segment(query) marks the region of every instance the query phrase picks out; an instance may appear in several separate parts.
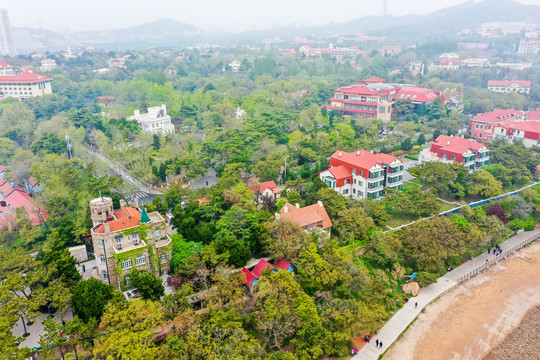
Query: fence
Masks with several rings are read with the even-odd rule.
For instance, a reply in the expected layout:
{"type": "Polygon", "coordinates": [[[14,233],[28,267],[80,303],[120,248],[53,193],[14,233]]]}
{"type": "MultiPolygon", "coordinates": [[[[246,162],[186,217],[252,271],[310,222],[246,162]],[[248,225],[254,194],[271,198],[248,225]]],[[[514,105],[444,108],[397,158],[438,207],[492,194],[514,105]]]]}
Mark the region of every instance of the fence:
{"type": "Polygon", "coordinates": [[[537,233],[515,245],[508,249],[504,251],[499,255],[493,258],[488,260],[486,263],[481,265],[470,271],[466,274],[458,278],[457,283],[460,283],[474,276],[487,268],[492,265],[498,263],[498,261],[504,258],[525,246],[526,245],[539,238],[540,238],[540,233],[537,233]]]}
{"type": "Polygon", "coordinates": [[[412,225],[417,222],[420,221],[432,219],[435,217],[439,217],[454,214],[460,211],[463,207],[468,206],[474,208],[494,201],[498,201],[505,198],[519,194],[522,191],[526,189],[534,186],[540,184],[540,182],[536,182],[528,185],[520,189],[507,193],[490,198],[471,203],[467,205],[462,205],[458,207],[442,212],[436,215],[424,218],[419,219],[403,225],[401,225],[395,228],[390,228],[388,225],[387,227],[391,229],[385,231],[385,232],[399,230],[408,226],[412,225]]]}

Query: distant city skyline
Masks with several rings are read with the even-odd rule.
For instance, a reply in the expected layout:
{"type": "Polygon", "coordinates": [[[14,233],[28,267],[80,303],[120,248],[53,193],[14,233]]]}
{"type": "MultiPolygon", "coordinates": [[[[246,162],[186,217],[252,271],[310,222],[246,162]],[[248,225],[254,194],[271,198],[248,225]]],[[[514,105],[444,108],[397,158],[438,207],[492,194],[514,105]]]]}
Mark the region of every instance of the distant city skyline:
{"type": "MultiPolygon", "coordinates": [[[[1,7],[8,9],[12,27],[23,27],[40,28],[57,31],[78,31],[119,29],[151,22],[161,18],[169,18],[196,26],[204,30],[219,31],[261,30],[277,25],[318,25],[344,22],[364,16],[382,14],[384,0],[341,0],[338,6],[332,6],[328,1],[314,0],[276,0],[255,5],[252,0],[208,0],[201,2],[195,2],[183,0],[155,0],[151,2],[139,0],[107,0],[81,1],[49,0],[45,2],[34,2],[31,6],[18,0],[3,0],[1,7]]],[[[398,16],[410,14],[424,15],[444,8],[462,3],[467,0],[388,0],[388,14],[398,16]]],[[[516,0],[521,3],[540,5],[540,0],[516,0]]]]}

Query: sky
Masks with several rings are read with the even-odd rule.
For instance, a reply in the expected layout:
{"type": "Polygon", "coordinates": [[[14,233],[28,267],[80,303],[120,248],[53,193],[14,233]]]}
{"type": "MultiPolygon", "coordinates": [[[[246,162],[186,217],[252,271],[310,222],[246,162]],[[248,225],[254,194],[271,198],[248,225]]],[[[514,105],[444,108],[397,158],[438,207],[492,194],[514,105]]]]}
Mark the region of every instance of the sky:
{"type": "MultiPolygon", "coordinates": [[[[40,28],[57,31],[69,31],[119,29],[151,22],[161,18],[170,18],[193,25],[205,30],[220,31],[234,31],[263,29],[278,25],[313,25],[343,22],[367,15],[382,15],[383,0],[341,0],[337,1],[317,0],[150,0],[2,0],[0,6],[7,9],[12,27],[25,27],[40,28]]],[[[464,0],[388,0],[388,14],[399,16],[410,14],[426,14],[450,6],[464,2],[464,0]]],[[[540,5],[540,0],[516,0],[521,3],[540,5]]]]}

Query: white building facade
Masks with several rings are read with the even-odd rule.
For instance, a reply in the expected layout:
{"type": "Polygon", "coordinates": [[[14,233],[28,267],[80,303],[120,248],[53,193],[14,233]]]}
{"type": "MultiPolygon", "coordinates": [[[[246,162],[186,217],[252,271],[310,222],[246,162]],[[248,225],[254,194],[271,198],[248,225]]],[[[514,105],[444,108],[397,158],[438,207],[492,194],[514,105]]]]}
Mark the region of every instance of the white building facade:
{"type": "Polygon", "coordinates": [[[145,134],[151,134],[161,136],[176,132],[175,129],[171,121],[171,117],[167,113],[165,103],[160,106],[150,107],[148,109],[148,113],[141,114],[139,110],[135,110],[133,116],[128,117],[127,121],[128,120],[132,121],[135,120],[138,122],[141,129],[145,134]]]}

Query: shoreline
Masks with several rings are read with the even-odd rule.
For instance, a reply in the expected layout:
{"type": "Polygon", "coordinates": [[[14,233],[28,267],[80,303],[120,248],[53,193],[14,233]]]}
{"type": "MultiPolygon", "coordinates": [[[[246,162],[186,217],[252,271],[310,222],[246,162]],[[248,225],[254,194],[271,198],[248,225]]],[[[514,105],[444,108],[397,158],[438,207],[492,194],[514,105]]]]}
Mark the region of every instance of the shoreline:
{"type": "Polygon", "coordinates": [[[420,313],[415,321],[388,350],[384,356],[383,360],[433,359],[480,359],[485,357],[519,326],[528,312],[540,304],[540,279],[530,275],[540,272],[540,243],[535,242],[469,280],[448,291],[425,308],[425,312],[420,313]]]}

